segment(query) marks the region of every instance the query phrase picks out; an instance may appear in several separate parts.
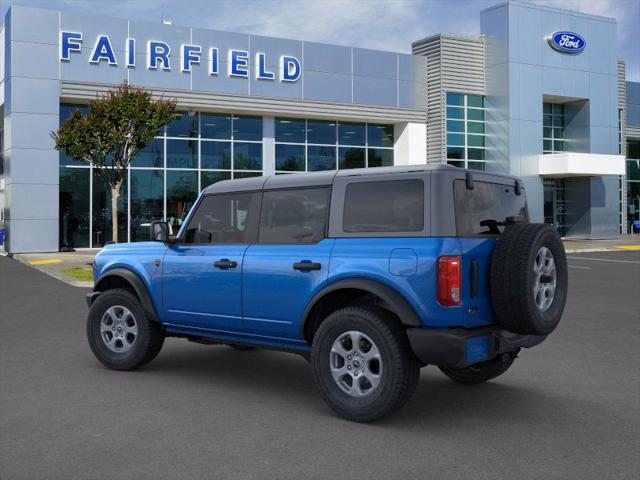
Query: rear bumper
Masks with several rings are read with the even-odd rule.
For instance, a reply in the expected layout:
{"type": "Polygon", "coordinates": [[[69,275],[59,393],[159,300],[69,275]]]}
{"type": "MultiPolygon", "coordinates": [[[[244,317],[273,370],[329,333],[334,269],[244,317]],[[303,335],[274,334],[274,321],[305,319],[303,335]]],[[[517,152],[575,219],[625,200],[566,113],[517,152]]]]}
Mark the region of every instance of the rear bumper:
{"type": "Polygon", "coordinates": [[[540,344],[547,336],[525,335],[516,334],[496,327],[486,327],[474,329],[434,329],[412,328],[406,330],[413,352],[423,363],[458,368],[489,360],[500,354],[515,351],[521,348],[529,348],[540,344]]]}

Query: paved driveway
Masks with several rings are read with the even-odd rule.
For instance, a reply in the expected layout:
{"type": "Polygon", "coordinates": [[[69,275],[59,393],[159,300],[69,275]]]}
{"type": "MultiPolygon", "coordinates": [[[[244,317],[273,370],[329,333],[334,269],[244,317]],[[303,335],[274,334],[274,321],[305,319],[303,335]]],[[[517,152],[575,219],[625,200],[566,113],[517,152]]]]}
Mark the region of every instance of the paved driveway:
{"type": "Polygon", "coordinates": [[[640,368],[640,252],[570,255],[571,293],[565,318],[553,336],[538,348],[524,352],[508,373],[489,384],[473,387],[458,386],[431,367],[423,369],[420,384],[411,402],[396,414],[372,425],[357,425],[336,418],[318,397],[306,362],[296,356],[266,351],[238,352],[224,346],[204,346],[170,338],[158,358],[142,371],[124,373],[105,370],[91,355],[84,336],[85,290],[66,285],[7,257],[0,257],[0,479],[229,479],[330,479],[506,478],[583,479],[640,478],[640,368]]]}

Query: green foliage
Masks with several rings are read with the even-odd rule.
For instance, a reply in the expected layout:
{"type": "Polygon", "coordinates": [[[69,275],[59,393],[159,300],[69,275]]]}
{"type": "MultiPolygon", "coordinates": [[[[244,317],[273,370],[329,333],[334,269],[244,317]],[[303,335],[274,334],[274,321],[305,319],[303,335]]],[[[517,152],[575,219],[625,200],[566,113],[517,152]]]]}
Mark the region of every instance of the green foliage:
{"type": "Polygon", "coordinates": [[[97,173],[102,176],[111,187],[118,189],[124,180],[127,168],[139,150],[157,135],[159,130],[173,119],[176,105],[175,100],[154,100],[150,92],[144,89],[133,87],[125,83],[109,91],[106,95],[89,102],[89,112],[86,116],[77,110],[51,135],[55,142],[55,148],[76,159],[88,162],[98,168],[97,173]]]}

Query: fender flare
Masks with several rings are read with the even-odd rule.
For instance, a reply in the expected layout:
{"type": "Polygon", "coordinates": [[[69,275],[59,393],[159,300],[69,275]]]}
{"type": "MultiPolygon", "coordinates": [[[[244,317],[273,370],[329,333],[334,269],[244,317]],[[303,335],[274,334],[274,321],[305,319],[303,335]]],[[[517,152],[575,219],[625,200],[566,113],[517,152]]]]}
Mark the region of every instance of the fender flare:
{"type": "Polygon", "coordinates": [[[301,328],[301,331],[304,336],[305,326],[311,311],[324,296],[331,292],[342,289],[356,289],[366,291],[373,294],[382,299],[389,308],[390,311],[397,315],[400,320],[404,325],[414,327],[422,327],[422,322],[411,305],[407,301],[403,296],[394,289],[378,281],[358,278],[341,280],[326,286],[314,296],[307,306],[304,312],[301,328]]]}
{"type": "MultiPolygon", "coordinates": [[[[131,270],[124,268],[113,268],[115,269],[109,270],[99,277],[94,288],[94,292],[101,293],[100,285],[106,280],[111,277],[118,277],[124,280],[131,285],[140,301],[143,308],[149,319],[159,323],[159,319],[156,312],[153,302],[146,286],[140,276],[131,270]]],[[[94,300],[99,295],[97,295],[92,299],[94,300]]]]}

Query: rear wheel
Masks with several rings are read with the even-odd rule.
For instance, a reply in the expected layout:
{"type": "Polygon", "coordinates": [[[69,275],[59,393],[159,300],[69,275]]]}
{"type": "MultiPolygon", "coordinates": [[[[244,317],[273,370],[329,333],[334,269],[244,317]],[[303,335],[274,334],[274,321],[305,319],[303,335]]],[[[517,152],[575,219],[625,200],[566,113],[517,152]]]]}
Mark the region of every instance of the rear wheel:
{"type": "Polygon", "coordinates": [[[444,374],[456,382],[464,384],[478,384],[495,378],[506,372],[513,363],[516,357],[516,353],[505,353],[491,360],[462,368],[448,367],[438,367],[444,374]]]}
{"type": "Polygon", "coordinates": [[[411,350],[405,331],[396,319],[387,311],[378,307],[359,306],[340,309],[331,314],[320,326],[314,338],[311,359],[315,379],[324,400],[339,415],[351,421],[367,422],[380,418],[406,403],[415,390],[419,377],[419,366],[411,350]]]}
{"type": "Polygon", "coordinates": [[[164,338],[161,328],[158,324],[149,320],[138,300],[132,293],[123,289],[113,289],[102,293],[97,297],[90,309],[87,321],[87,336],[91,350],[99,361],[109,368],[117,370],[131,370],[148,363],[155,358],[163,346],[164,338]]]}

